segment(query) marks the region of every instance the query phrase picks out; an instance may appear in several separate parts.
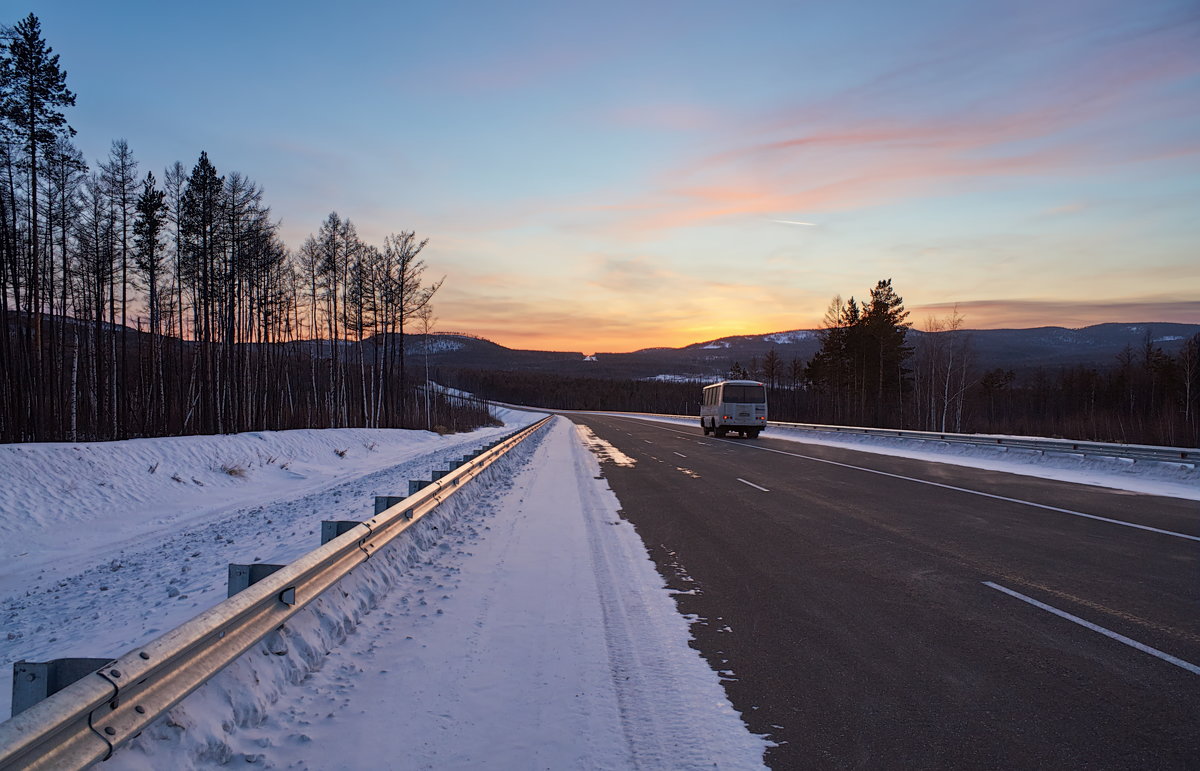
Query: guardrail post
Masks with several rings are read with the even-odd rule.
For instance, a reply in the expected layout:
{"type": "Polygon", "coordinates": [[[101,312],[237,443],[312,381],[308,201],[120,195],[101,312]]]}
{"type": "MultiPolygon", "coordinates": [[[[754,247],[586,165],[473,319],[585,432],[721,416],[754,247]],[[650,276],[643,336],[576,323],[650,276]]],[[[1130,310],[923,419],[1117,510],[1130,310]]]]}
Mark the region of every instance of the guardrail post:
{"type": "Polygon", "coordinates": [[[104,658],[61,658],[44,662],[17,661],[13,665],[12,700],[12,712],[13,716],[31,707],[35,704],[111,663],[112,659],[104,658]]]}
{"type": "MultiPolygon", "coordinates": [[[[321,544],[323,545],[361,524],[360,521],[336,520],[338,521],[322,521],[321,526],[321,544]]],[[[377,509],[376,514],[379,514],[378,503],[377,499],[377,509]]]]}
{"type": "Polygon", "coordinates": [[[431,475],[431,480],[436,481],[441,478],[451,473],[451,470],[434,470],[431,475]]]}
{"type": "Polygon", "coordinates": [[[245,564],[238,564],[230,563],[228,569],[228,586],[227,597],[231,597],[284,567],[285,565],[261,563],[245,564]]]}
{"type": "Polygon", "coordinates": [[[432,483],[431,482],[422,480],[409,480],[409,494],[410,496],[415,494],[425,487],[432,483]]]}
{"type": "MultiPolygon", "coordinates": [[[[405,497],[387,495],[389,496],[375,496],[374,511],[374,515],[378,515],[387,509],[395,505],[406,498],[405,497]]],[[[410,480],[410,495],[412,495],[412,483],[410,480]]]]}

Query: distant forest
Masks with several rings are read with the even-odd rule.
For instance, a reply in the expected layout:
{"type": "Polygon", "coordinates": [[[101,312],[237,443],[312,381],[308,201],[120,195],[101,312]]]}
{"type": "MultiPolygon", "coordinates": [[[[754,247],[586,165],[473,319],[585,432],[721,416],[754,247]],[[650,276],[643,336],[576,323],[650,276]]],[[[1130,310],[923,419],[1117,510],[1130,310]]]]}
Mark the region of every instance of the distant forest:
{"type": "Polygon", "coordinates": [[[177,161],[161,173],[144,172],[124,139],[113,140],[109,156],[90,167],[76,146],[64,111],[76,103],[58,59],[42,36],[38,19],[33,14],[0,32],[0,384],[0,441],[88,440],[309,427],[431,427],[457,431],[490,421],[486,408],[476,402],[435,394],[418,398],[405,359],[405,330],[430,322],[431,300],[441,283],[426,284],[420,254],[426,243],[409,230],[388,236],[380,247],[362,242],[350,220],[331,214],[295,252],[283,245],[262,188],[240,172],[220,173],[204,151],[190,170],[177,161]]]}
{"type": "MultiPolygon", "coordinates": [[[[773,349],[761,360],[732,362],[727,377],[760,380],[768,385],[771,418],[783,421],[967,433],[995,433],[1061,437],[1095,441],[1200,447],[1200,334],[1185,342],[1176,354],[1167,354],[1147,336],[1141,347],[1127,346],[1109,367],[1075,366],[1021,371],[993,368],[975,358],[962,315],[928,321],[925,331],[942,333],[923,336],[919,346],[908,343],[908,314],[890,279],[878,282],[863,302],[834,297],[823,320],[820,349],[809,361],[785,360],[773,349]]],[[[457,369],[438,372],[443,383],[478,395],[512,403],[567,409],[639,411],[697,416],[701,384],[570,377],[538,373],[494,372],[457,369]]]]}

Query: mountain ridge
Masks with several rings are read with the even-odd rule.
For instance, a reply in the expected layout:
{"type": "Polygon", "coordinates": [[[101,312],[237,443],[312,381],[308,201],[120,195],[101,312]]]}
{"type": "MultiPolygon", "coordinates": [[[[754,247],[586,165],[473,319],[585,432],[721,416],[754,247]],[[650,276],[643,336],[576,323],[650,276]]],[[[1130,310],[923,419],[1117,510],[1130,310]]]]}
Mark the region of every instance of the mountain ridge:
{"type": "MultiPolygon", "coordinates": [[[[747,335],[734,335],[693,343],[680,347],[650,347],[624,353],[600,352],[587,356],[582,352],[541,351],[512,349],[486,339],[460,335],[454,351],[430,351],[430,365],[479,369],[530,369],[564,374],[643,379],[665,376],[709,378],[723,374],[736,362],[745,365],[775,349],[789,368],[793,358],[806,362],[820,347],[819,330],[799,329],[747,335]]],[[[909,329],[909,342],[918,348],[926,338],[952,334],[968,337],[977,368],[1027,370],[1077,365],[1099,367],[1115,366],[1117,355],[1129,347],[1139,354],[1147,342],[1173,355],[1194,335],[1200,335],[1200,325],[1173,322],[1107,323],[1075,328],[1049,326],[1022,328],[961,330],[953,333],[909,329]]],[[[413,335],[407,348],[413,355],[422,355],[423,335],[413,335]]]]}

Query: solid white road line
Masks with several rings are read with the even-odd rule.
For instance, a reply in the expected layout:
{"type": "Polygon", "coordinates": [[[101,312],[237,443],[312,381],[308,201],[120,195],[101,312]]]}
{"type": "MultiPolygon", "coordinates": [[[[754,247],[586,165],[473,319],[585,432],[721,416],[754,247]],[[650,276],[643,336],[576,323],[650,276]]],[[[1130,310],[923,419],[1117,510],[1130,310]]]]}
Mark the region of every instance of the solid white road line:
{"type": "MultiPolygon", "coordinates": [[[[912,482],[1028,506],[1127,527],[1193,541],[1200,542],[1200,536],[1192,535],[1178,532],[1053,506],[970,489],[874,469],[756,445],[722,439],[716,439],[712,441],[789,456],[912,482]]],[[[655,426],[686,435],[688,432],[662,426],[655,426]]]]}
{"type": "Polygon", "coordinates": [[[737,481],[741,482],[747,485],[762,491],[764,492],[768,492],[770,491],[766,488],[758,485],[741,478],[737,478],[737,481]]]}
{"type": "Polygon", "coordinates": [[[1060,617],[1073,622],[1143,652],[1175,665],[1196,675],[1200,675],[1200,667],[1159,650],[1092,623],[1066,612],[1053,607],[1027,596],[986,580],[983,584],[1060,617]]]}

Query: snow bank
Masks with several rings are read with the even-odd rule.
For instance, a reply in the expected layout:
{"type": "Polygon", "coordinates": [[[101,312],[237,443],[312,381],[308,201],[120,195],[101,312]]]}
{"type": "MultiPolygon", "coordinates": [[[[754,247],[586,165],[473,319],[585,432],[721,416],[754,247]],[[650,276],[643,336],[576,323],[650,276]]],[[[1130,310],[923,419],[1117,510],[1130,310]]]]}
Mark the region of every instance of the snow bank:
{"type": "Polygon", "coordinates": [[[224,598],[228,563],[288,563],[318,545],[320,520],[361,520],[372,516],[374,495],[407,494],[408,479],[428,479],[431,471],[539,417],[535,413],[500,410],[499,418],[509,424],[446,437],[423,431],[348,429],[308,430],[134,440],[104,443],[0,445],[0,465],[6,475],[0,489],[0,719],[10,714],[11,661],[116,655],[189,619],[224,598]]]}
{"type": "MultiPolygon", "coordinates": [[[[0,445],[0,468],[4,468],[5,482],[0,488],[0,596],[20,587],[31,569],[108,550],[128,539],[144,540],[155,532],[176,530],[182,522],[199,522],[235,506],[272,501],[283,495],[290,497],[327,486],[331,480],[358,477],[461,441],[429,432],[385,429],[316,429],[129,440],[116,442],[16,444],[0,445]]],[[[530,415],[517,412],[519,422],[529,422],[530,415]]],[[[483,435],[499,434],[504,429],[489,429],[483,435]]],[[[471,443],[480,443],[473,433],[471,443]]]]}
{"type": "MultiPolygon", "coordinates": [[[[764,437],[806,444],[812,444],[963,466],[1169,497],[1200,500],[1200,469],[1191,464],[1096,457],[1072,453],[1043,452],[985,444],[976,445],[953,442],[860,434],[840,434],[774,425],[770,425],[764,432],[764,437]]],[[[621,417],[637,418],[692,428],[699,434],[698,418],[667,417],[635,413],[603,413],[621,417]]]]}

